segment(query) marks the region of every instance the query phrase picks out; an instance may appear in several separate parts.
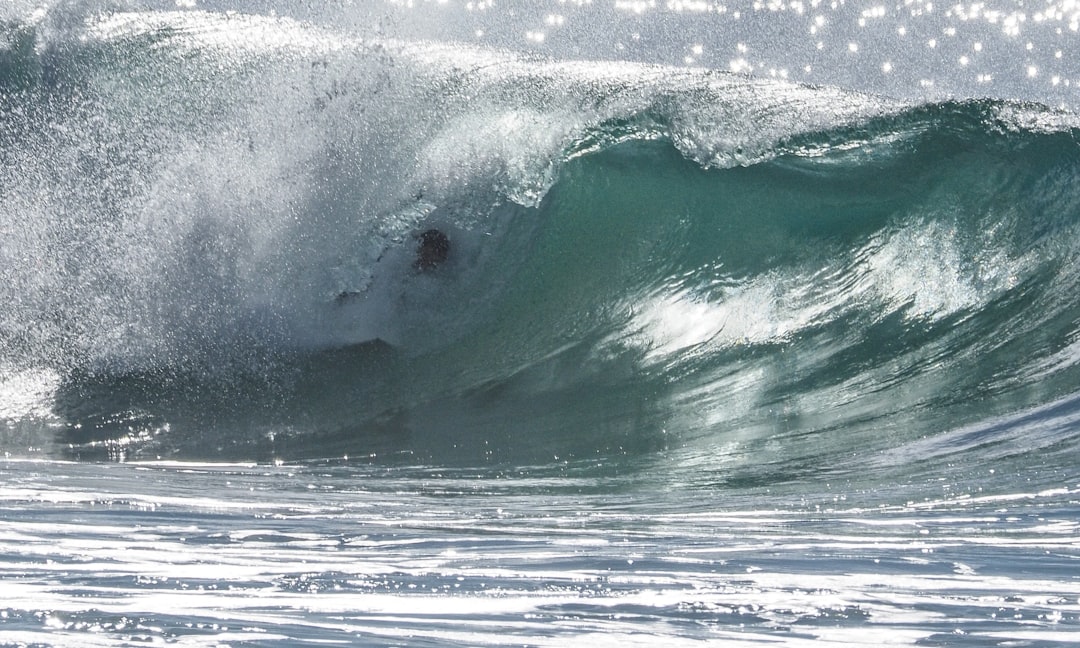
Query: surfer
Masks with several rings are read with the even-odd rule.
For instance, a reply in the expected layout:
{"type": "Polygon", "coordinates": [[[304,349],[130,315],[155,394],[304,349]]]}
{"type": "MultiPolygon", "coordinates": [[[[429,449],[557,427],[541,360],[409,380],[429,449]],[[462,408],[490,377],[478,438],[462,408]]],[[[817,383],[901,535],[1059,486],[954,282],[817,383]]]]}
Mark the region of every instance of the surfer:
{"type": "MultiPolygon", "coordinates": [[[[450,241],[446,234],[434,227],[414,236],[418,242],[416,257],[412,265],[417,271],[424,272],[432,270],[448,259],[450,250],[450,241]]],[[[364,293],[360,291],[351,290],[339,293],[334,300],[338,306],[362,297],[364,293]]]]}
{"type": "Polygon", "coordinates": [[[440,230],[433,228],[423,232],[416,237],[419,242],[417,250],[417,257],[413,265],[417,270],[424,271],[430,270],[447,260],[450,250],[450,243],[448,237],[440,230]]]}

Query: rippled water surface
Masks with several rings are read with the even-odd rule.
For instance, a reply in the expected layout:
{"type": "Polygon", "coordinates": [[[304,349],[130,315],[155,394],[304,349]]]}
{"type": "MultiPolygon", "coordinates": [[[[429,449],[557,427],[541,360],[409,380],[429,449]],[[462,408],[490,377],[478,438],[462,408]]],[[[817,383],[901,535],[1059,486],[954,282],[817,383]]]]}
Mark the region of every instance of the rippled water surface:
{"type": "Polygon", "coordinates": [[[703,639],[739,645],[801,645],[827,641],[845,645],[1074,645],[1080,614],[1077,535],[1078,487],[994,495],[958,493],[904,502],[904,487],[871,494],[835,484],[812,496],[723,493],[691,485],[659,487],[665,480],[578,476],[573,466],[485,474],[415,469],[378,469],[341,466],[111,465],[8,463],[3,466],[5,535],[0,547],[5,593],[0,640],[9,645],[131,645],[160,641],[190,645],[522,645],[699,643],[703,639]]]}

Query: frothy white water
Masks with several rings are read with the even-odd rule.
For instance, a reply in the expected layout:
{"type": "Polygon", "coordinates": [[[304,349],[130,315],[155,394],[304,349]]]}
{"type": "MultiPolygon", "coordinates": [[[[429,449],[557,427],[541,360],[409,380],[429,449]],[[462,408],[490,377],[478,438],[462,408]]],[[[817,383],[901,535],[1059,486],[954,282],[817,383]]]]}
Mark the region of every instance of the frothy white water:
{"type": "MultiPolygon", "coordinates": [[[[20,62],[73,96],[53,103],[44,92],[11,114],[0,223],[6,243],[0,250],[8,311],[1,322],[4,356],[27,356],[46,366],[136,369],[248,362],[259,356],[258,343],[334,346],[342,336],[319,329],[335,296],[371,285],[387,251],[409,246],[409,233],[433,217],[484,236],[496,232],[499,201],[534,207],[549,189],[566,157],[590,149],[588,139],[610,120],[638,120],[702,165],[727,167],[775,157],[777,144],[799,133],[825,129],[899,108],[897,103],[831,89],[812,90],[781,82],[634,63],[561,61],[472,46],[369,37],[280,17],[194,11],[97,12],[83,6],[81,19],[62,20],[59,5],[39,20],[36,47],[20,62]]],[[[384,280],[379,303],[365,312],[386,313],[407,289],[401,279],[384,280]]],[[[378,322],[367,322],[353,338],[392,337],[378,322]]]]}

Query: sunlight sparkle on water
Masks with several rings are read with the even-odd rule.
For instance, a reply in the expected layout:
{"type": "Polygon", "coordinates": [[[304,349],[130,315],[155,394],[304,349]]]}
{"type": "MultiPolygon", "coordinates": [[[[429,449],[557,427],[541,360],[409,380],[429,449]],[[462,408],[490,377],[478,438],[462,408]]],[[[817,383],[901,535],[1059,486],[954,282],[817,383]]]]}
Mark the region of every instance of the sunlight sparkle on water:
{"type": "Polygon", "coordinates": [[[1080,81],[1080,58],[1065,56],[1080,31],[1080,1],[1058,0],[1032,7],[1017,0],[938,2],[927,0],[860,1],[796,0],[613,0],[610,4],[581,0],[557,0],[536,6],[514,31],[507,31],[500,22],[504,7],[489,0],[470,0],[457,6],[417,0],[392,0],[393,5],[409,12],[428,12],[439,21],[439,32],[468,40],[482,40],[486,45],[524,49],[552,55],[567,51],[587,59],[640,59],[644,62],[715,69],[805,83],[833,85],[901,98],[934,99],[967,95],[1009,98],[1041,97],[1046,104],[1067,106],[1080,104],[1074,89],[1080,81]],[[735,42],[743,43],[750,51],[732,51],[735,42]],[[753,27],[767,20],[770,30],[753,27]]]}

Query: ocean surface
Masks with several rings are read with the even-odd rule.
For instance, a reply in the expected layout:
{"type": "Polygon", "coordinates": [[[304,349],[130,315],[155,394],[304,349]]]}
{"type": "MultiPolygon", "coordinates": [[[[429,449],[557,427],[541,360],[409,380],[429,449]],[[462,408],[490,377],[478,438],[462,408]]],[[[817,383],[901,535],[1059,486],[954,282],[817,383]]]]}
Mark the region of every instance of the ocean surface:
{"type": "Polygon", "coordinates": [[[0,647],[59,646],[1080,646],[1080,6],[1076,2],[674,1],[58,1],[10,0],[0,7],[0,647]],[[420,233],[433,228],[449,237],[450,255],[432,268],[417,262],[420,233]]]}

